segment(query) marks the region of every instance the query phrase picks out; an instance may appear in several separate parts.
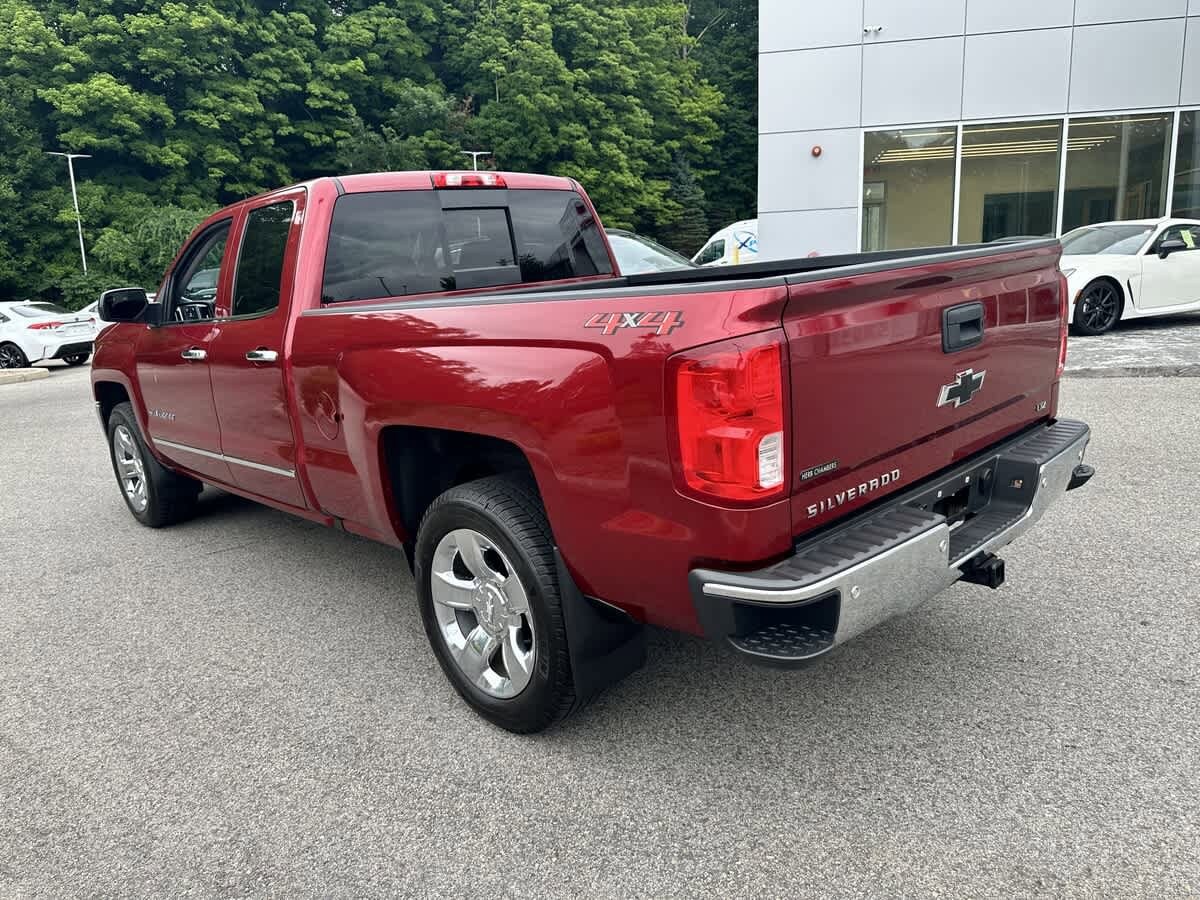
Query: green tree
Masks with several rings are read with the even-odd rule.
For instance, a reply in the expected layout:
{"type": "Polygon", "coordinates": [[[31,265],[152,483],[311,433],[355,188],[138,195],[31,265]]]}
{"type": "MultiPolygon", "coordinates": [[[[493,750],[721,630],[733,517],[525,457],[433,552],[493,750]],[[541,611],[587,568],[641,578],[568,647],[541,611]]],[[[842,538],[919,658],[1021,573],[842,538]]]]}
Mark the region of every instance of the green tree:
{"type": "Polygon", "coordinates": [[[663,243],[688,256],[694,255],[704,244],[710,233],[705,194],[686,159],[680,155],[676,159],[662,213],[664,220],[660,232],[660,238],[663,243]]]}

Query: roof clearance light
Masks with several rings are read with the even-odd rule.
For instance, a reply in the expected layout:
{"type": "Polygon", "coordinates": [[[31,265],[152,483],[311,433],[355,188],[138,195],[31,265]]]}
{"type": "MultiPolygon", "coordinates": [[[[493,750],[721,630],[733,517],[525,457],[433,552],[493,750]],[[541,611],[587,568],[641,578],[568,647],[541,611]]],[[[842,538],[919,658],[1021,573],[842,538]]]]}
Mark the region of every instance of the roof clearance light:
{"type": "Polygon", "coordinates": [[[452,172],[448,173],[437,173],[432,176],[434,187],[438,189],[457,188],[507,188],[506,182],[501,174],[490,172],[469,172],[461,173],[452,172]]]}

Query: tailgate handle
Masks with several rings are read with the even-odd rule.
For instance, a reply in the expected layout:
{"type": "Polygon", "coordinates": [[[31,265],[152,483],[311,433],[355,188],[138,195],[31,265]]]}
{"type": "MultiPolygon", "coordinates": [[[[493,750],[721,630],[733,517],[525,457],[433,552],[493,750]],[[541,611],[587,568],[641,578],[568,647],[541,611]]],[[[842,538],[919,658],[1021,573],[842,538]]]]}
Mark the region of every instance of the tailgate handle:
{"type": "Polygon", "coordinates": [[[951,353],[977,346],[983,341],[985,313],[983,302],[973,302],[944,310],[942,327],[943,349],[944,353],[951,353]]]}

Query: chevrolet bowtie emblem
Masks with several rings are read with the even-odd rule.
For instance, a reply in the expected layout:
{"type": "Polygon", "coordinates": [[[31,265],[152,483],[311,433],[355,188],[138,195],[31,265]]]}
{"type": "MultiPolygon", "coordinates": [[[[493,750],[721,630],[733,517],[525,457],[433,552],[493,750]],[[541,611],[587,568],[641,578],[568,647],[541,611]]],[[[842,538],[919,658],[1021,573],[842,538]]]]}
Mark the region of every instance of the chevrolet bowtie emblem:
{"type": "Polygon", "coordinates": [[[975,373],[972,368],[959,373],[953,383],[941,387],[937,406],[941,407],[953,404],[955,408],[959,407],[968,402],[981,390],[986,376],[986,370],[975,373]]]}

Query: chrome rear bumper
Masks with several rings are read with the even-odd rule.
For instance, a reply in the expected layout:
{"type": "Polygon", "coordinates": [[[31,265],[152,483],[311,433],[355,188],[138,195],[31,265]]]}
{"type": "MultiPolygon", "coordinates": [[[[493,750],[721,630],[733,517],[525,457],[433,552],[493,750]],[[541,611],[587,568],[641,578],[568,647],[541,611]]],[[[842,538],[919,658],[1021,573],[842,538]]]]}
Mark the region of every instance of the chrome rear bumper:
{"type": "Polygon", "coordinates": [[[710,636],[727,639],[734,648],[763,661],[784,664],[811,660],[889,618],[908,611],[964,577],[964,572],[1027,532],[1062,495],[1090,478],[1091,470],[1081,466],[1091,432],[1086,424],[1062,420],[1032,430],[940,475],[922,485],[797,546],[794,556],[757,572],[733,573],[701,569],[691,572],[691,587],[700,620],[710,636]],[[944,498],[956,495],[970,501],[971,515],[952,525],[938,509],[944,498]]]}

